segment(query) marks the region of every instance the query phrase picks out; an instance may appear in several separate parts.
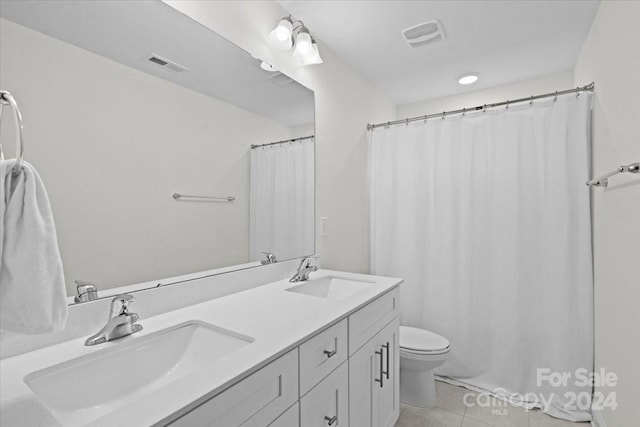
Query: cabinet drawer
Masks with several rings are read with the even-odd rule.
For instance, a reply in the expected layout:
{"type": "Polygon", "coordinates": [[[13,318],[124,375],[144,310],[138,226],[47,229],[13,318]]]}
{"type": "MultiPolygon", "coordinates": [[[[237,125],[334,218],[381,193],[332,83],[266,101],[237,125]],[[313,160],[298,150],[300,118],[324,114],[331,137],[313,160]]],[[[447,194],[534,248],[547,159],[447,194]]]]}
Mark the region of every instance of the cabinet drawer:
{"type": "Polygon", "coordinates": [[[297,400],[298,394],[298,353],[296,348],[228,389],[205,402],[171,424],[173,426],[195,427],[200,426],[218,426],[222,427],[241,426],[246,427],[259,426],[263,427],[273,421],[297,400]]]}
{"type": "Polygon", "coordinates": [[[296,403],[283,414],[276,420],[272,423],[267,426],[269,427],[299,427],[299,403],[296,403]]]}
{"type": "Polygon", "coordinates": [[[386,325],[395,317],[399,315],[399,290],[397,287],[383,295],[356,312],[349,317],[349,355],[353,354],[368,341],[372,338],[386,325]]]}
{"type": "Polygon", "coordinates": [[[346,427],[349,425],[348,414],[348,365],[346,361],[335,371],[322,381],[300,400],[300,427],[322,427],[333,426],[346,427]]]}
{"type": "Polygon", "coordinates": [[[347,335],[348,331],[347,318],[336,324],[305,342],[299,347],[300,369],[300,394],[301,396],[308,392],[312,387],[325,377],[347,359],[348,352],[347,343],[347,335]]]}

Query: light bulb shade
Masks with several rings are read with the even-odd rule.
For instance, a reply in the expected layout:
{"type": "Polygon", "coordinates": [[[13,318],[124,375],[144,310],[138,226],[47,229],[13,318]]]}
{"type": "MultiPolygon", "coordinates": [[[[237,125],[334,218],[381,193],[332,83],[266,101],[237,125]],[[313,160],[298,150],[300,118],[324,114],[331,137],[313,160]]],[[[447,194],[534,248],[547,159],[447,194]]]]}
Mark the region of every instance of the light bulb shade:
{"type": "Polygon", "coordinates": [[[310,54],[311,54],[313,50],[311,38],[310,34],[306,30],[301,30],[296,37],[295,44],[294,55],[301,57],[305,57],[310,54]]]}
{"type": "Polygon", "coordinates": [[[293,27],[292,21],[288,18],[283,18],[278,24],[274,30],[269,34],[269,40],[271,45],[277,49],[282,50],[288,50],[292,47],[293,43],[292,35],[293,27]]]}
{"type": "Polygon", "coordinates": [[[302,56],[296,57],[295,52],[294,53],[294,57],[299,65],[308,65],[319,64],[323,63],[322,59],[320,56],[318,47],[315,41],[312,38],[312,51],[307,54],[302,56]]]}
{"type": "Polygon", "coordinates": [[[292,24],[290,20],[284,17],[275,28],[275,37],[280,41],[285,41],[292,36],[292,24]]]}

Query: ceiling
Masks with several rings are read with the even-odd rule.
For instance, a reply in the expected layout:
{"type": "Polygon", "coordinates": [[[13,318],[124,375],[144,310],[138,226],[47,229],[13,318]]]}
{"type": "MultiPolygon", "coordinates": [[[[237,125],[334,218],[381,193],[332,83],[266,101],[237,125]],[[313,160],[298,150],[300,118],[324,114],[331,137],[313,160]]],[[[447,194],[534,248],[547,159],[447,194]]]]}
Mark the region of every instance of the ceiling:
{"type": "Polygon", "coordinates": [[[278,0],[279,4],[297,19],[301,19],[314,35],[339,57],[384,92],[398,105],[447,96],[509,83],[572,69],[594,18],[599,2],[579,0],[443,1],[300,1],[278,0]],[[446,39],[412,49],[403,39],[400,30],[437,18],[444,27],[446,39]],[[480,74],[480,80],[474,84],[463,87],[457,83],[458,77],[469,72],[480,74]]]}
{"type": "Polygon", "coordinates": [[[272,119],[292,127],[305,126],[314,123],[314,96],[312,91],[281,74],[266,72],[260,68],[260,61],[227,40],[160,1],[61,1],[24,0],[20,1],[1,1],[0,6],[0,17],[51,36],[76,46],[125,65],[272,119]],[[187,67],[189,71],[179,73],[167,70],[147,60],[153,54],[169,59],[187,67]]]}

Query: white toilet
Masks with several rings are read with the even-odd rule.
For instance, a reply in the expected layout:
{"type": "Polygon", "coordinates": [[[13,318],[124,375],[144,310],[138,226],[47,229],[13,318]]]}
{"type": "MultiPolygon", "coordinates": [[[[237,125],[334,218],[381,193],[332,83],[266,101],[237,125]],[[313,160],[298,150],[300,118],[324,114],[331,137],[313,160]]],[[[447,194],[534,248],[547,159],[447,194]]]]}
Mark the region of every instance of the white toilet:
{"type": "Polygon", "coordinates": [[[399,338],[400,350],[400,401],[409,405],[424,408],[430,408],[436,405],[435,381],[432,371],[447,359],[450,349],[450,342],[445,338],[428,330],[405,326],[400,326],[399,338]]]}

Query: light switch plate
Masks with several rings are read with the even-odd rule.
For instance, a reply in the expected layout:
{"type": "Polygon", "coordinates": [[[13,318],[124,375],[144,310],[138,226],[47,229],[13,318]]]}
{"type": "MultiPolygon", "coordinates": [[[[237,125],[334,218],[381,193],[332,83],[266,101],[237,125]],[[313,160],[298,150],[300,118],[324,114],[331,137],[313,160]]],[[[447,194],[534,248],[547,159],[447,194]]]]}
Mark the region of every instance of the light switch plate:
{"type": "Polygon", "coordinates": [[[321,236],[328,236],[328,217],[321,217],[320,220],[320,230],[321,236]]]}

